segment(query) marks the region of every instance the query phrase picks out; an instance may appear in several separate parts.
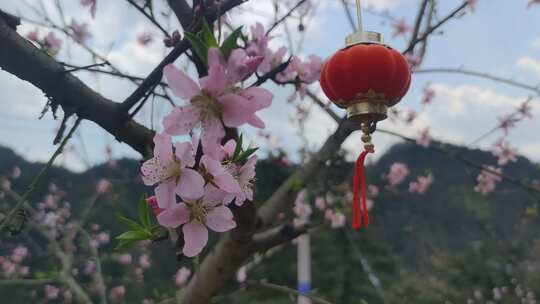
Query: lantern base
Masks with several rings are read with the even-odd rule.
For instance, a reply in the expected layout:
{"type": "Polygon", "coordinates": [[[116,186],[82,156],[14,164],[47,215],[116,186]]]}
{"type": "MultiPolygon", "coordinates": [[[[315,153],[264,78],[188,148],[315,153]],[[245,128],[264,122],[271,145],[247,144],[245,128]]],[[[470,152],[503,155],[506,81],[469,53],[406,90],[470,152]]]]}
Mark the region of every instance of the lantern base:
{"type": "Polygon", "coordinates": [[[375,122],[381,121],[387,118],[387,112],[388,108],[385,104],[378,102],[359,102],[351,105],[347,107],[347,118],[350,120],[362,123],[366,123],[375,122]]]}

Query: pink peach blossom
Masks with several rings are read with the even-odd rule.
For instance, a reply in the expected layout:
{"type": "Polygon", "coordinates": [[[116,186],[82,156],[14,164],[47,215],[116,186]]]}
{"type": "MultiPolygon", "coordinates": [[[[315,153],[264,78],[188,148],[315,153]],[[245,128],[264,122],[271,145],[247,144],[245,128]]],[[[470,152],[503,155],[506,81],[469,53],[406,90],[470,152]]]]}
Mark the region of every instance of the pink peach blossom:
{"type": "Polygon", "coordinates": [[[77,21],[73,20],[72,21],[70,27],[73,33],[74,40],[80,43],[85,43],[92,36],[88,29],[88,24],[86,23],[78,23],[77,21]]]}
{"type": "Polygon", "coordinates": [[[97,0],[80,0],[81,5],[90,9],[90,11],[92,18],[95,18],[96,11],[97,5],[97,0]]]}
{"type": "Polygon", "coordinates": [[[157,203],[160,208],[166,208],[175,203],[175,193],[186,197],[200,197],[203,192],[204,180],[198,172],[188,167],[194,166],[195,162],[193,147],[190,142],[176,143],[173,155],[171,137],[165,134],[156,134],[154,138],[154,157],[144,163],[141,168],[142,176],[145,185],[158,185],[155,189],[157,203]]]}
{"type": "Polygon", "coordinates": [[[496,186],[496,183],[501,181],[502,177],[495,173],[502,173],[502,169],[493,167],[488,165],[487,169],[489,170],[484,170],[478,175],[477,180],[478,184],[475,186],[474,190],[484,195],[486,195],[494,190],[496,186]]]}
{"type": "Polygon", "coordinates": [[[418,176],[417,181],[411,182],[409,185],[409,192],[413,193],[424,194],[429,188],[433,182],[433,174],[429,174],[425,176],[418,176]]]}
{"type": "Polygon", "coordinates": [[[142,269],[146,269],[150,268],[151,264],[150,257],[146,254],[144,254],[140,256],[138,261],[140,266],[142,269]]]}
{"type": "Polygon", "coordinates": [[[400,184],[405,180],[409,173],[409,169],[408,169],[407,165],[406,165],[402,163],[396,162],[392,164],[390,168],[390,172],[388,173],[387,178],[389,183],[392,187],[396,186],[400,184]]]}
{"type": "Polygon", "coordinates": [[[52,285],[47,284],[44,288],[45,288],[45,298],[48,300],[53,300],[58,298],[59,293],[60,289],[52,285]]]}
{"type": "Polygon", "coordinates": [[[177,287],[179,287],[183,286],[187,283],[189,278],[191,275],[191,270],[187,269],[189,268],[182,267],[176,272],[175,277],[175,283],[177,287]]]}
{"type": "Polygon", "coordinates": [[[205,187],[204,195],[198,198],[192,199],[184,199],[185,201],[170,206],[157,217],[159,223],[163,226],[171,228],[175,228],[183,225],[182,229],[184,238],[183,254],[189,257],[197,256],[202,250],[208,241],[208,228],[218,232],[225,232],[236,227],[236,223],[233,218],[233,215],[229,208],[221,204],[223,200],[223,192],[210,184],[205,187]]]}
{"type": "MultiPolygon", "coordinates": [[[[219,149],[221,140],[225,134],[223,124],[228,127],[238,127],[246,123],[258,128],[264,128],[264,123],[256,116],[256,112],[270,106],[273,96],[269,91],[258,87],[251,87],[242,91],[229,85],[225,67],[221,64],[211,63],[209,67],[208,76],[200,78],[200,87],[183,72],[172,65],[167,65],[164,69],[164,73],[174,94],[179,97],[190,101],[189,105],[177,107],[162,121],[166,133],[172,135],[182,135],[187,134],[201,122],[202,128],[202,135],[201,139],[204,153],[209,155],[216,159],[218,158],[216,154],[219,149]]],[[[215,51],[209,51],[210,56],[215,51]]]]}

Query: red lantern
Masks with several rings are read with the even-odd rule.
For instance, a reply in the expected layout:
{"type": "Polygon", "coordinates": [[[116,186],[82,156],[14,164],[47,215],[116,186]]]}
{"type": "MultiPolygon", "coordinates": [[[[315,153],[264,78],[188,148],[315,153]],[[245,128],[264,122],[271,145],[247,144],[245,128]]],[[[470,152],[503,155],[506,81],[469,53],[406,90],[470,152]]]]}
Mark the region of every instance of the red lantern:
{"type": "MultiPolygon", "coordinates": [[[[359,122],[363,134],[364,150],[357,159],[353,183],[354,190],[353,209],[353,227],[357,229],[362,225],[362,215],[365,226],[369,225],[369,219],[366,203],[366,191],[364,171],[364,161],[367,154],[374,152],[374,146],[371,142],[371,135],[376,129],[377,122],[386,119],[388,108],[398,103],[407,92],[411,81],[411,72],[406,59],[401,53],[384,44],[381,34],[374,32],[365,32],[361,30],[346,38],[346,47],[336,52],[325,64],[321,73],[320,81],[322,89],[329,99],[339,107],[347,109],[347,118],[359,122]]],[[[357,0],[358,16],[358,23],[361,28],[360,0],[357,0]]]]}

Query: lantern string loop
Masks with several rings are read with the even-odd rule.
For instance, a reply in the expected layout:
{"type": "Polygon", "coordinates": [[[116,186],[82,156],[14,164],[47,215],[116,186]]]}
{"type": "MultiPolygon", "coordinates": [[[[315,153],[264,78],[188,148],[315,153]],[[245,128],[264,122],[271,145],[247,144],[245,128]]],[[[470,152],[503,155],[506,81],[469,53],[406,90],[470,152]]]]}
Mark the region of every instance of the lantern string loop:
{"type": "Polygon", "coordinates": [[[359,32],[363,32],[362,12],[361,9],[361,0],[356,0],[357,12],[357,31],[359,32]]]}

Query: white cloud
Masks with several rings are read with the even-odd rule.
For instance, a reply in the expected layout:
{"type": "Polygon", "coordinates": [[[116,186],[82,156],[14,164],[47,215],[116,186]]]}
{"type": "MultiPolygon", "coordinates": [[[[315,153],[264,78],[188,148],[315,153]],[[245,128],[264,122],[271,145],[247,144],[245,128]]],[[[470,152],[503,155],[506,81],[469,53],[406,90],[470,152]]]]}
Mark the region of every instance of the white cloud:
{"type": "Polygon", "coordinates": [[[13,115],[18,117],[33,118],[37,118],[46,103],[46,99],[41,91],[29,83],[18,78],[4,71],[0,71],[0,91],[2,95],[0,99],[0,107],[2,110],[2,114],[13,115]]]}
{"type": "Polygon", "coordinates": [[[532,58],[528,56],[524,56],[519,58],[516,64],[519,68],[525,71],[532,72],[539,76],[540,78],[540,60],[537,60],[532,58]]]}
{"type": "Polygon", "coordinates": [[[533,41],[532,45],[534,49],[539,50],[540,50],[540,37],[539,37],[534,41],[533,41]]]}

